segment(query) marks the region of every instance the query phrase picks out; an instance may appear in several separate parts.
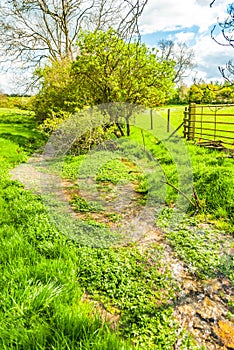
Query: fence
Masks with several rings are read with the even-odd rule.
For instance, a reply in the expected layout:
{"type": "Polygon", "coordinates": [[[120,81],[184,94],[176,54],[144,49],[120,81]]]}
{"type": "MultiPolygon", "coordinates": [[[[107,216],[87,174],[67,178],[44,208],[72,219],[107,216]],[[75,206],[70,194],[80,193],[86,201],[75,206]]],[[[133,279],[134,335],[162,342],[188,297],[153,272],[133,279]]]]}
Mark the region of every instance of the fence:
{"type": "Polygon", "coordinates": [[[219,147],[234,148],[234,105],[197,105],[193,102],[190,106],[185,108],[184,115],[184,137],[188,140],[194,140],[200,143],[212,145],[219,147]]]}

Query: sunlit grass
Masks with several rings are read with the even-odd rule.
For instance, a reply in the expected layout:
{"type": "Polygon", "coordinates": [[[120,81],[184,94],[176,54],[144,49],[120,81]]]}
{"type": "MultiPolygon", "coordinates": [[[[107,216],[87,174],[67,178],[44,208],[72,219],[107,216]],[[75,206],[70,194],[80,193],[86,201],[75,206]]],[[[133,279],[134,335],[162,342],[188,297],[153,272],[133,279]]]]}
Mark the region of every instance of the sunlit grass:
{"type": "MultiPolygon", "coordinates": [[[[44,136],[38,132],[32,114],[3,110],[0,114],[0,175],[1,179],[0,192],[0,271],[2,278],[0,284],[1,313],[0,318],[0,348],[6,350],[78,349],[121,350],[137,348],[151,350],[155,349],[171,350],[177,339],[178,324],[174,321],[172,301],[176,298],[176,283],[172,278],[170,267],[165,262],[162,248],[157,243],[143,252],[134,244],[117,248],[93,248],[62,234],[49,219],[48,214],[40,196],[25,190],[22,184],[9,179],[8,170],[27,159],[30,154],[45,142],[44,136]],[[107,322],[103,322],[96,304],[121,317],[114,331],[107,322]],[[91,300],[84,300],[84,292],[89,294],[91,300]]],[[[233,210],[232,160],[224,158],[217,152],[196,147],[189,143],[188,150],[193,164],[194,186],[203,205],[199,215],[210,215],[218,221],[219,217],[229,223],[233,210]]],[[[184,261],[195,266],[203,278],[212,276],[212,269],[218,269],[227,277],[232,277],[232,262],[221,264],[216,248],[216,243],[210,242],[208,253],[204,251],[204,244],[209,234],[198,237],[187,229],[186,222],[179,232],[168,234],[168,238],[174,248],[184,261]],[[204,271],[202,261],[207,259],[204,271]]],[[[145,131],[144,140],[140,130],[133,127],[131,139],[122,139],[119,144],[119,150],[125,150],[134,157],[144,157],[144,146],[152,152],[160,165],[161,176],[163,169],[174,184],[177,184],[176,166],[172,156],[149,134],[145,131]]],[[[148,191],[150,180],[146,181],[143,172],[134,174],[119,161],[115,161],[100,168],[97,179],[100,185],[108,180],[114,187],[120,178],[123,182],[138,179],[143,193],[148,191]]],[[[78,171],[85,156],[75,157],[68,155],[63,165],[62,176],[72,181],[76,180],[78,171]]],[[[188,335],[182,341],[181,349],[197,349],[188,335]]],[[[172,205],[176,197],[176,191],[169,187],[165,203],[172,205]]],[[[90,203],[84,203],[76,199],[77,211],[89,209],[90,203]]],[[[176,128],[182,119],[181,112],[184,107],[176,115],[171,114],[176,128]]],[[[103,227],[97,224],[96,229],[102,232],[103,227]]],[[[165,109],[163,119],[168,117],[165,109]]]]}
{"type": "Polygon", "coordinates": [[[131,349],[132,346],[128,340],[123,340],[111,330],[107,323],[104,323],[92,304],[82,301],[84,287],[78,282],[77,271],[81,261],[85,262],[76,245],[71,242],[52,225],[40,197],[24,190],[22,185],[9,179],[8,170],[26,159],[39,143],[43,144],[44,136],[34,130],[35,122],[32,117],[25,113],[19,114],[14,111],[3,110],[0,117],[2,123],[0,127],[0,166],[1,170],[0,203],[0,271],[1,275],[0,290],[1,309],[0,314],[0,348],[6,350],[20,349],[24,350],[39,349],[107,349],[131,349]],[[35,138],[35,142],[31,145],[31,137],[35,138]]]}

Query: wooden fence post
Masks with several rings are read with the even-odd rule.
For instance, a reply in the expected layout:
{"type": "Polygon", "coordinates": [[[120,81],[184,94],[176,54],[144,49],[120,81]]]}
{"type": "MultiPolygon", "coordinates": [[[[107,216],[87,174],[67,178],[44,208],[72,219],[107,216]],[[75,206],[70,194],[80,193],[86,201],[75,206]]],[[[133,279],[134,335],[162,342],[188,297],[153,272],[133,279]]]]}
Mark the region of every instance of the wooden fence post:
{"type": "Polygon", "coordinates": [[[183,126],[183,134],[185,139],[187,139],[188,133],[188,109],[186,106],[184,111],[183,126]]]}
{"type": "Polygon", "coordinates": [[[151,126],[150,124],[150,129],[153,130],[153,111],[154,110],[150,109],[150,122],[151,126]]]}
{"type": "Polygon", "coordinates": [[[189,108],[189,112],[188,129],[188,140],[193,140],[194,138],[195,131],[196,117],[196,104],[194,103],[190,103],[189,108]]]}
{"type": "Polygon", "coordinates": [[[167,114],[167,131],[169,134],[170,130],[170,109],[168,109],[167,114]]]}

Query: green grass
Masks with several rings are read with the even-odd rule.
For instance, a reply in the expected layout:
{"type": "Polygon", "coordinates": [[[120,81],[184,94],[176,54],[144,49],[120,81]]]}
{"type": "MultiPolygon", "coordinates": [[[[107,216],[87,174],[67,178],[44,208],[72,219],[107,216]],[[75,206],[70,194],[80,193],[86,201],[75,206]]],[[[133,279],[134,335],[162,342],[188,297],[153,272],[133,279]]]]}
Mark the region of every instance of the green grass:
{"type": "Polygon", "coordinates": [[[78,212],[101,212],[102,210],[102,206],[93,201],[87,201],[81,197],[76,195],[72,197],[71,204],[73,209],[78,212]]]}
{"type": "Polygon", "coordinates": [[[0,298],[1,302],[0,315],[0,349],[7,349],[82,349],[129,349],[133,347],[128,340],[123,340],[111,330],[107,323],[103,324],[101,318],[90,303],[82,302],[82,296],[84,292],[84,286],[78,282],[78,271],[80,271],[80,260],[85,265],[85,255],[84,251],[60,234],[50,222],[40,197],[24,190],[23,186],[18,182],[9,180],[8,170],[21,162],[26,161],[31,149],[42,144],[43,134],[39,137],[33,117],[25,113],[11,112],[4,110],[1,114],[0,144],[1,185],[0,190],[1,206],[0,215],[1,275],[0,298]],[[36,137],[32,147],[31,138],[36,137]]]}
{"type": "MultiPolygon", "coordinates": [[[[0,110],[0,117],[0,224],[0,266],[2,279],[0,283],[0,349],[98,349],[115,350],[126,349],[171,350],[178,338],[177,333],[179,327],[173,316],[173,307],[178,287],[172,276],[170,266],[165,262],[163,249],[159,244],[152,245],[143,252],[135,243],[123,247],[93,248],[62,234],[49,219],[46,209],[40,196],[25,190],[19,182],[10,180],[8,171],[16,165],[27,160],[28,156],[45,142],[45,137],[37,131],[34,118],[26,112],[0,110]],[[117,329],[113,331],[107,321],[103,322],[94,302],[83,299],[85,292],[101,306],[120,317],[117,329]]],[[[155,162],[145,159],[145,152],[141,132],[133,127],[131,139],[121,139],[118,145],[119,158],[105,163],[106,158],[102,157],[104,164],[98,166],[88,161],[83,166],[82,161],[89,160],[84,156],[75,157],[68,155],[64,163],[61,176],[75,182],[80,168],[85,179],[87,164],[93,167],[91,173],[97,171],[96,179],[99,186],[124,184],[128,182],[138,182],[138,191],[144,194],[151,192],[156,202],[161,203],[165,194],[159,181],[166,175],[176,185],[178,180],[175,161],[162,144],[157,143],[150,134],[145,133],[145,145],[157,159],[159,164],[155,167],[155,162]],[[155,173],[144,174],[144,166],[155,173]],[[131,157],[127,164],[124,152],[131,157]],[[137,164],[138,157],[142,161],[137,164]]],[[[231,228],[233,207],[232,160],[224,158],[217,152],[199,148],[189,143],[188,147],[193,164],[194,184],[201,203],[200,216],[207,217],[231,228]]],[[[233,281],[233,261],[228,254],[220,254],[221,239],[218,232],[198,230],[193,220],[189,219],[173,230],[168,230],[166,237],[176,252],[188,265],[192,266],[192,272],[200,278],[210,278],[219,273],[233,281]]],[[[95,202],[84,201],[79,196],[73,198],[73,204],[79,212],[102,211],[95,202]]],[[[181,334],[181,349],[198,349],[184,330],[181,334]]],[[[172,206],[178,194],[175,189],[168,187],[166,191],[166,204],[172,206]]],[[[107,233],[106,226],[90,220],[87,224],[93,227],[95,234],[107,233]]],[[[165,209],[159,220],[165,227],[171,210],[165,209]]],[[[60,163],[53,162],[52,169],[60,173],[60,163]]],[[[114,212],[110,220],[118,220],[114,212]]],[[[82,228],[76,234],[82,236],[82,228]]]]}
{"type": "MultiPolygon", "coordinates": [[[[199,207],[196,208],[198,213],[202,214],[212,221],[217,221],[218,226],[225,227],[230,232],[234,232],[234,223],[233,219],[234,205],[234,181],[233,183],[234,174],[233,159],[227,158],[224,153],[202,147],[198,147],[191,142],[186,142],[187,155],[191,162],[190,170],[193,176],[193,183],[194,189],[199,199],[199,207]]],[[[175,149],[172,155],[167,148],[167,143],[163,140],[160,142],[155,141],[154,136],[149,132],[144,131],[144,142],[141,133],[139,129],[132,127],[131,139],[122,141],[122,148],[127,149],[130,156],[143,157],[144,151],[144,144],[148,151],[154,156],[156,161],[152,165],[156,171],[156,176],[154,172],[147,180],[144,176],[140,184],[142,192],[149,191],[157,198],[159,202],[164,200],[167,205],[173,205],[177,199],[178,193],[176,189],[166,185],[166,195],[161,187],[152,180],[156,177],[158,182],[166,179],[178,188],[178,166],[183,170],[183,157],[180,152],[176,153],[177,142],[175,139],[175,149]],[[152,183],[152,190],[148,189],[152,183]],[[179,159],[176,159],[178,153],[179,159]]],[[[189,205],[189,209],[190,213],[196,209],[189,205]]],[[[178,142],[178,149],[182,147],[178,142]]],[[[186,193],[186,189],[179,188],[186,193]]]]}
{"type": "Polygon", "coordinates": [[[234,243],[232,238],[229,236],[227,237],[224,232],[216,230],[212,226],[205,228],[200,228],[197,219],[193,218],[186,218],[172,230],[171,228],[167,228],[168,220],[172,213],[172,209],[165,209],[161,214],[157,221],[157,224],[162,227],[166,233],[166,237],[170,244],[181,259],[185,261],[191,272],[199,277],[199,278],[204,279],[214,278],[218,276],[224,276],[230,279],[230,281],[234,287],[234,259],[232,255],[228,253],[228,248],[232,247],[234,243]]]}
{"type": "MultiPolygon", "coordinates": [[[[214,106],[209,107],[197,105],[196,108],[196,113],[198,113],[196,120],[197,134],[195,135],[196,141],[203,141],[204,137],[210,140],[215,140],[217,141],[222,140],[224,145],[228,148],[233,148],[233,145],[226,144],[225,141],[232,143],[234,141],[232,140],[225,139],[221,136],[233,137],[234,131],[234,125],[224,124],[217,124],[215,127],[215,122],[228,123],[234,123],[234,106],[226,106],[222,108],[214,106]],[[203,129],[216,129],[220,131],[205,130],[203,129]],[[211,114],[201,116],[200,113],[211,114]],[[205,134],[210,134],[210,136],[202,135],[205,134]],[[200,128],[203,128],[202,133],[200,128]],[[226,114],[233,114],[231,115],[224,115],[226,114]]],[[[168,108],[163,108],[158,110],[159,114],[167,120],[168,110],[170,108],[170,122],[172,127],[170,128],[171,132],[180,125],[183,121],[185,106],[168,106],[168,108]]],[[[183,136],[183,126],[178,131],[179,135],[183,136]]],[[[157,125],[157,116],[154,116],[154,125],[157,125]]]]}
{"type": "MultiPolygon", "coordinates": [[[[173,130],[177,128],[182,123],[184,118],[184,114],[185,106],[169,106],[166,108],[160,108],[158,112],[161,115],[167,120],[168,116],[168,108],[170,111],[170,122],[171,126],[169,126],[169,134],[173,132],[173,130]]],[[[183,125],[178,131],[179,135],[183,136],[183,125]]]]}
{"type": "Polygon", "coordinates": [[[44,144],[46,137],[41,133],[37,130],[35,121],[33,115],[29,113],[31,112],[13,109],[0,108],[0,134],[2,146],[4,139],[12,143],[19,153],[30,154],[35,150],[40,148],[44,144]]]}
{"type": "MultiPolygon", "coordinates": [[[[1,185],[0,190],[1,206],[0,215],[1,275],[0,298],[1,302],[0,315],[0,348],[8,350],[19,349],[93,349],[120,350],[136,348],[145,349],[171,349],[177,338],[176,332],[178,327],[174,319],[171,304],[176,287],[171,277],[169,269],[165,269],[161,248],[156,247],[144,254],[136,247],[132,246],[119,249],[113,248],[105,249],[86,247],[74,242],[65,235],[61,234],[50,221],[46,210],[40,197],[26,190],[19,182],[10,180],[8,170],[25,160],[35,148],[43,143],[44,137],[38,134],[33,117],[28,115],[5,111],[1,115],[2,122],[0,139],[1,145],[1,185]],[[93,303],[81,301],[85,291],[89,293],[110,311],[117,310],[121,316],[118,328],[113,332],[107,322],[103,323],[93,303]],[[162,265],[165,272],[160,273],[162,265]],[[35,136],[35,143],[30,141],[35,136]]],[[[185,332],[182,336],[183,349],[196,349],[190,337],[185,332]]],[[[106,170],[99,173],[106,180],[106,170]]],[[[113,182],[116,177],[116,171],[112,173],[113,182]]]]}

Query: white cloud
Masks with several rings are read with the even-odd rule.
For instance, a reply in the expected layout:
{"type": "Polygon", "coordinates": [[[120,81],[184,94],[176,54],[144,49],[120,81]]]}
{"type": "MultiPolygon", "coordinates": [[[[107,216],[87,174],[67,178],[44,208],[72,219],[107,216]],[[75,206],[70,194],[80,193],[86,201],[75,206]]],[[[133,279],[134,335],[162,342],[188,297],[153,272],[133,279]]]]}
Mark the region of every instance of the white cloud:
{"type": "Polygon", "coordinates": [[[193,47],[199,71],[206,72],[206,79],[213,80],[219,78],[221,76],[218,70],[218,66],[223,66],[233,57],[234,51],[232,47],[228,46],[224,47],[220,45],[218,45],[215,41],[211,39],[210,35],[204,35],[197,38],[195,46],[193,47]]]}
{"type": "Polygon", "coordinates": [[[211,29],[217,22],[217,17],[221,21],[227,17],[226,9],[231,0],[216,0],[211,9],[210,4],[211,0],[150,0],[141,20],[141,31],[151,37],[150,33],[158,33],[157,37],[162,36],[175,41],[184,42],[194,49],[194,59],[196,66],[194,73],[189,76],[186,80],[188,84],[192,83],[197,70],[197,77],[207,80],[218,80],[222,78],[217,66],[224,66],[234,55],[234,49],[229,46],[221,46],[212,39],[210,33],[211,29]]]}
{"type": "Polygon", "coordinates": [[[181,28],[189,28],[193,26],[197,26],[200,28],[200,32],[206,31],[210,25],[216,23],[218,17],[223,17],[228,4],[231,0],[219,0],[211,9],[209,5],[210,1],[200,0],[176,0],[178,1],[170,0],[149,0],[141,19],[140,30],[145,34],[152,33],[158,31],[169,31],[181,28]]]}
{"type": "Polygon", "coordinates": [[[194,32],[181,32],[176,34],[175,35],[176,41],[180,42],[184,42],[185,43],[191,41],[193,38],[194,40],[195,34],[194,32]]]}
{"type": "Polygon", "coordinates": [[[189,85],[193,83],[194,78],[198,79],[202,79],[206,81],[214,81],[219,80],[217,81],[223,82],[224,81],[220,72],[219,71],[218,66],[224,67],[228,61],[232,58],[234,53],[234,49],[230,46],[224,47],[218,44],[213,40],[211,38],[209,34],[199,35],[196,39],[196,43],[193,47],[195,60],[196,62],[196,66],[193,73],[189,77],[184,80],[189,85]]]}

